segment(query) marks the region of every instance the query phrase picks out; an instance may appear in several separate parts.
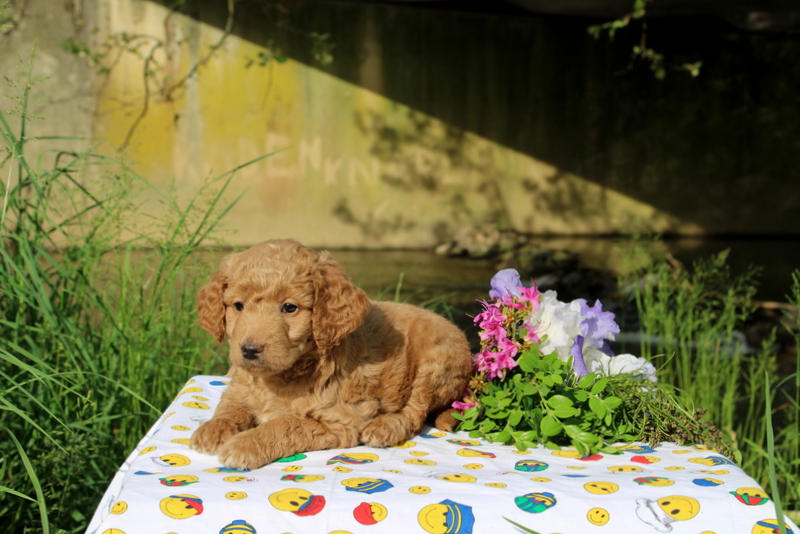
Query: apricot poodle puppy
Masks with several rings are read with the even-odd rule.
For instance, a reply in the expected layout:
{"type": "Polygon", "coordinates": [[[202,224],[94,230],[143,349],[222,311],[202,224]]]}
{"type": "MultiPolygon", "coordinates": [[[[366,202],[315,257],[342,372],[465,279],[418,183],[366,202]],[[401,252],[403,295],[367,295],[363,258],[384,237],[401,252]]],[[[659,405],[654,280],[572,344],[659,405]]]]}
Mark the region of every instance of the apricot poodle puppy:
{"type": "Polygon", "coordinates": [[[369,301],[365,293],[353,285],[338,263],[326,252],[318,253],[293,240],[272,240],[227,257],[209,284],[200,289],[198,304],[201,326],[221,342],[226,334],[230,340],[231,383],[223,394],[212,419],[201,426],[191,437],[191,447],[201,453],[216,454],[225,466],[240,469],[255,469],[277,459],[305,451],[350,447],[362,444],[381,448],[398,444],[418,433],[429,415],[437,416],[435,425],[442,430],[453,429],[451,403],[462,396],[472,371],[471,353],[464,334],[450,322],[432,312],[406,304],[369,301]]]}

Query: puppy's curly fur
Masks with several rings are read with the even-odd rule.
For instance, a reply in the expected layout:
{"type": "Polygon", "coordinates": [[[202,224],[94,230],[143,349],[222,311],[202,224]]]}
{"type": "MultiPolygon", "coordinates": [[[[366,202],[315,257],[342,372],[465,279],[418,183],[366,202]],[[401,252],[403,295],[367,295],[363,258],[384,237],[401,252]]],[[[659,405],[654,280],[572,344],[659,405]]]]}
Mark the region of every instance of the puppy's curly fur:
{"type": "Polygon", "coordinates": [[[303,451],[350,447],[362,444],[379,447],[396,445],[418,433],[429,414],[438,415],[435,425],[442,430],[452,429],[451,403],[461,397],[467,385],[472,367],[470,350],[463,333],[445,319],[429,311],[406,304],[369,301],[365,293],[353,285],[328,252],[318,253],[292,240],[272,240],[227,257],[211,282],[200,290],[198,304],[201,326],[221,342],[226,334],[230,340],[231,380],[211,420],[201,426],[191,437],[191,447],[200,452],[217,455],[225,466],[248,470],[303,451]]]}

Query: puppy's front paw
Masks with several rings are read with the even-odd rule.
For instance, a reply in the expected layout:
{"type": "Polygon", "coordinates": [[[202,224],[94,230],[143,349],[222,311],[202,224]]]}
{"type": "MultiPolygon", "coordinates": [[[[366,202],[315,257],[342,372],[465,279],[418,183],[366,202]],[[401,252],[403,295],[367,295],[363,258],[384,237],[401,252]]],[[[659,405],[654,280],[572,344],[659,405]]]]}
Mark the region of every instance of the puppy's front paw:
{"type": "Polygon", "coordinates": [[[275,460],[279,457],[274,451],[274,447],[262,439],[262,432],[258,432],[257,429],[251,429],[240,433],[228,440],[218,451],[218,457],[221,463],[226,467],[243,470],[259,468],[275,460]]]}
{"type": "Polygon", "coordinates": [[[226,419],[218,418],[213,418],[200,426],[193,434],[190,441],[190,447],[196,451],[207,454],[215,454],[226,441],[239,432],[237,426],[232,422],[226,419]]]}
{"type": "Polygon", "coordinates": [[[394,414],[379,416],[372,420],[362,432],[360,441],[365,444],[372,447],[388,447],[397,445],[408,439],[414,433],[409,433],[404,426],[402,418],[394,414]]]}

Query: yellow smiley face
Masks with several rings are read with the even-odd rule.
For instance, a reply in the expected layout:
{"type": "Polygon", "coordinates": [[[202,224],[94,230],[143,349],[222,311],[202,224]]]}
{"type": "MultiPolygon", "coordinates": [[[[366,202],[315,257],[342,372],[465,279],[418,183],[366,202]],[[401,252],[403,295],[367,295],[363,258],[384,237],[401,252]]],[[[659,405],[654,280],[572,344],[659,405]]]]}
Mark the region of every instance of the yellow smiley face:
{"type": "Polygon", "coordinates": [[[370,508],[371,514],[373,519],[377,522],[383,521],[388,515],[388,511],[385,506],[379,503],[368,503],[370,508]]]}
{"type": "Polygon", "coordinates": [[[462,474],[450,474],[438,477],[439,481],[440,480],[451,482],[469,483],[473,483],[477,481],[476,477],[470,475],[462,474]]]}
{"type": "Polygon", "coordinates": [[[667,496],[656,501],[659,507],[669,516],[676,520],[681,521],[690,519],[694,517],[699,513],[700,505],[696,499],[690,497],[680,496],[667,496]]]}
{"type": "Polygon", "coordinates": [[[586,467],[580,466],[567,466],[566,465],[567,469],[576,470],[581,470],[586,469],[586,467]]]}
{"type": "Polygon", "coordinates": [[[412,451],[408,453],[414,456],[421,457],[426,456],[430,453],[422,451],[412,451]]]}
{"type": "Polygon", "coordinates": [[[110,511],[111,514],[118,515],[123,514],[128,508],[128,504],[124,501],[116,501],[112,507],[110,511]]]}
{"type": "MultiPolygon", "coordinates": [[[[779,528],[778,523],[776,519],[764,519],[756,523],[751,531],[751,534],[776,534],[779,532],[779,528]]],[[[787,525],[786,530],[787,534],[793,534],[793,532],[787,525]]]]}
{"type": "Polygon", "coordinates": [[[483,464],[475,463],[471,463],[469,464],[465,464],[463,467],[467,469],[475,470],[483,468],[484,466],[483,464]]]}
{"type": "Polygon", "coordinates": [[[427,435],[438,438],[445,437],[447,434],[443,432],[434,432],[427,435]]]}
{"type": "Polygon", "coordinates": [[[563,449],[565,450],[553,451],[551,454],[554,456],[567,458],[578,459],[584,456],[578,451],[574,449],[563,449]]]}
{"type": "Polygon", "coordinates": [[[636,472],[643,471],[643,467],[628,465],[624,465],[620,466],[616,466],[608,467],[609,471],[620,473],[632,472],[636,472]]]}
{"type": "Polygon", "coordinates": [[[243,492],[229,492],[224,496],[228,499],[231,500],[241,500],[246,498],[247,494],[243,492]]]}
{"type": "Polygon", "coordinates": [[[283,511],[296,512],[312,498],[314,494],[302,489],[290,488],[274,493],[269,496],[269,502],[277,509],[283,511]]]}
{"type": "Polygon", "coordinates": [[[177,431],[189,431],[190,429],[191,428],[183,425],[175,425],[170,428],[177,431]]]}
{"type": "Polygon", "coordinates": [[[338,472],[347,473],[352,472],[352,469],[340,466],[337,466],[332,469],[333,471],[338,472]]]}
{"type": "Polygon", "coordinates": [[[532,451],[525,449],[527,450],[522,450],[514,449],[512,452],[516,454],[522,455],[526,455],[531,454],[532,451]]]}
{"type": "Polygon", "coordinates": [[[203,511],[202,501],[199,497],[192,495],[175,495],[165,498],[160,501],[159,506],[162,512],[169,517],[175,519],[185,519],[196,515],[200,515],[203,511]]]}
{"type": "Polygon", "coordinates": [[[416,486],[409,488],[409,492],[413,494],[416,494],[421,495],[430,493],[431,489],[429,487],[423,486],[416,486]]]}
{"type": "Polygon", "coordinates": [[[674,449],[673,454],[684,454],[692,452],[691,450],[675,450],[674,449]]]}
{"type": "MultiPolygon", "coordinates": [[[[302,470],[302,466],[296,465],[291,465],[281,469],[285,472],[296,472],[302,470]]],[[[334,470],[338,470],[335,467],[334,470]]]]}
{"type": "Polygon", "coordinates": [[[614,493],[619,490],[619,486],[615,483],[602,481],[598,481],[596,482],[589,482],[584,485],[584,489],[588,492],[592,494],[599,495],[606,495],[614,493]]]}
{"type": "Polygon", "coordinates": [[[420,459],[408,459],[404,461],[406,462],[405,463],[413,465],[430,466],[436,465],[436,463],[432,461],[420,459]]]}
{"type": "Polygon", "coordinates": [[[224,477],[223,481],[231,483],[252,482],[256,482],[256,479],[241,475],[232,476],[224,477]]]}
{"type": "Polygon", "coordinates": [[[536,477],[529,479],[536,482],[544,483],[551,482],[552,480],[546,477],[536,477]]]}
{"type": "Polygon", "coordinates": [[[424,507],[418,514],[418,521],[421,527],[427,532],[431,534],[445,534],[449,529],[447,521],[448,507],[443,504],[433,504],[424,507]]]}
{"type": "Polygon", "coordinates": [[[197,387],[189,387],[182,391],[179,395],[181,395],[189,393],[199,393],[203,391],[201,388],[197,387]]]}
{"type": "Polygon", "coordinates": [[[607,510],[597,507],[589,510],[587,514],[587,519],[591,524],[600,526],[604,525],[608,523],[610,519],[610,515],[607,510]]]}
{"type": "Polygon", "coordinates": [[[154,451],[157,450],[157,447],[153,446],[149,446],[145,448],[139,453],[139,455],[143,455],[154,451]]]}
{"type": "Polygon", "coordinates": [[[456,454],[463,457],[489,458],[495,458],[496,456],[495,454],[467,448],[457,450],[456,454]]]}
{"type": "Polygon", "coordinates": [[[123,531],[118,529],[112,528],[110,529],[104,530],[102,534],[127,534],[123,531]]]}
{"type": "Polygon", "coordinates": [[[190,464],[191,462],[187,456],[176,454],[168,454],[157,458],[153,458],[153,461],[158,464],[166,466],[179,467],[186,466],[190,464]]]}
{"type": "Polygon", "coordinates": [[[710,470],[700,470],[697,472],[706,473],[707,473],[715,475],[726,475],[730,473],[728,470],[718,470],[714,471],[710,470]]]}
{"type": "Polygon", "coordinates": [[[769,498],[767,493],[763,489],[756,487],[741,487],[736,490],[736,494],[737,493],[741,495],[746,495],[765,498],[769,498]]]}
{"type": "Polygon", "coordinates": [[[205,397],[194,395],[193,394],[192,398],[199,401],[208,401],[209,399],[205,397]]]}
{"type": "Polygon", "coordinates": [[[640,485],[660,487],[672,486],[675,482],[674,481],[664,477],[641,477],[636,479],[633,481],[640,485]]]}
{"type": "Polygon", "coordinates": [[[170,486],[179,486],[186,485],[198,482],[199,480],[198,476],[183,474],[178,475],[174,475],[159,479],[163,485],[170,486]]]}
{"type": "Polygon", "coordinates": [[[190,445],[190,439],[186,438],[177,438],[170,441],[173,443],[188,446],[190,445]]]}
{"type": "Polygon", "coordinates": [[[386,472],[400,474],[402,474],[402,471],[391,469],[386,469],[382,471],[386,472]]]}
{"type": "Polygon", "coordinates": [[[484,484],[488,487],[497,488],[503,488],[507,487],[507,485],[503,483],[497,482],[491,482],[493,483],[488,483],[484,484]]]}
{"type": "Polygon", "coordinates": [[[195,409],[198,409],[207,410],[211,408],[206,404],[202,402],[196,401],[190,401],[182,403],[182,406],[195,409]]]}
{"type": "Polygon", "coordinates": [[[392,447],[394,448],[401,449],[405,449],[415,447],[417,444],[414,442],[410,441],[406,441],[398,445],[392,447]]]}
{"type": "Polygon", "coordinates": [[[680,470],[684,470],[686,468],[679,466],[670,466],[663,469],[667,470],[676,471],[680,470]]]}

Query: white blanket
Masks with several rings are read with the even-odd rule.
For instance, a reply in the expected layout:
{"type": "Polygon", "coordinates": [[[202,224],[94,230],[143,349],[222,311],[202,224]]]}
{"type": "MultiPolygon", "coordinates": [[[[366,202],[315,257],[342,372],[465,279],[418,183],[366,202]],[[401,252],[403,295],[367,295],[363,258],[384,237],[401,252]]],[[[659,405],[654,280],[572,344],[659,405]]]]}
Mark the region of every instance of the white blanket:
{"type": "MultiPolygon", "coordinates": [[[[421,533],[452,534],[520,532],[512,521],[540,534],[650,534],[671,532],[693,534],[770,534],[777,531],[774,505],[757,483],[729,460],[708,449],[665,443],[653,448],[641,444],[629,445],[621,455],[595,455],[581,459],[575,449],[518,451],[514,448],[469,438],[465,433],[443,433],[431,429],[398,447],[379,449],[364,447],[309,452],[281,460],[256,470],[243,472],[224,468],[215,457],[194,452],[187,446],[193,430],[210,418],[229,378],[214,376],[198,376],[190,380],[121,467],[108,488],[88,528],[88,534],[268,534],[421,533]]],[[[787,519],[787,527],[800,534],[800,530],[787,519]]]]}

